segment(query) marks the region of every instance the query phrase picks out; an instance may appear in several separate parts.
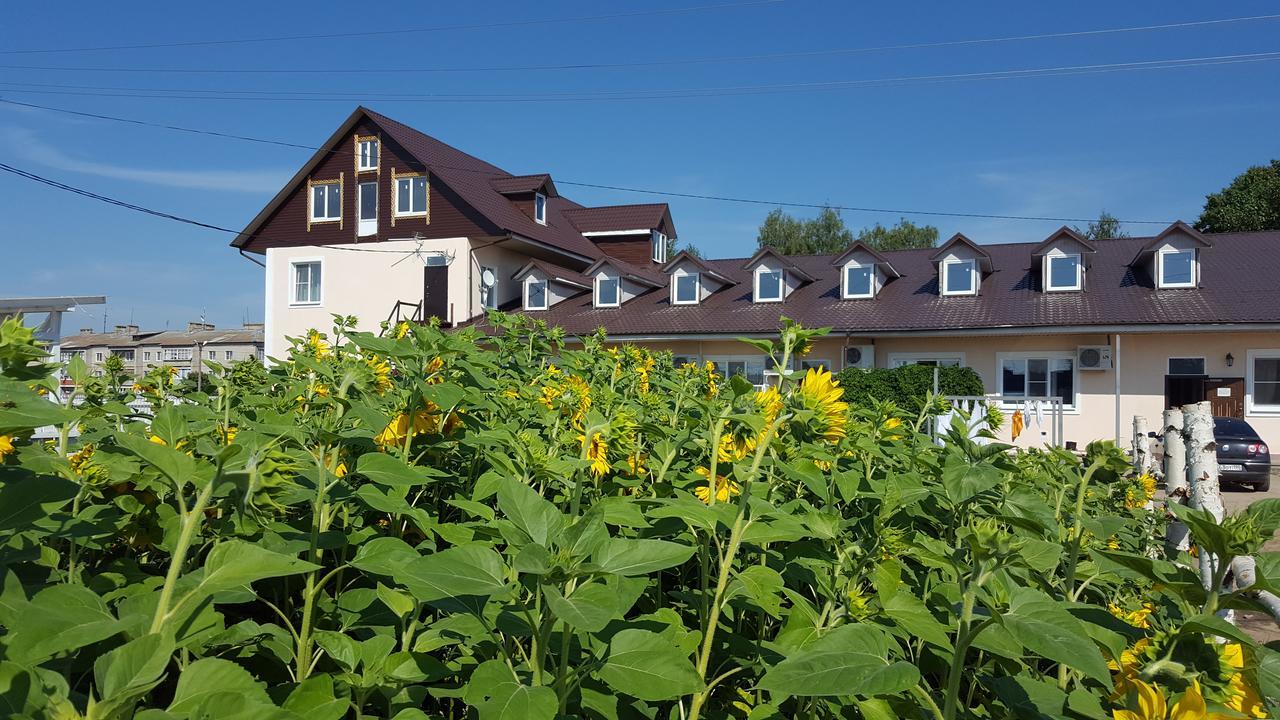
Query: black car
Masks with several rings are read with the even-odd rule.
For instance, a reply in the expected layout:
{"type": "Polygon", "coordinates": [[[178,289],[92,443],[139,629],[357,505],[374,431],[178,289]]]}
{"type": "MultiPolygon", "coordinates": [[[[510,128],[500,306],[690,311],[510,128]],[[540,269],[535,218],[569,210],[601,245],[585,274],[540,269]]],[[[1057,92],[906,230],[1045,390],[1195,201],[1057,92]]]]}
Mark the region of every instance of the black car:
{"type": "Polygon", "coordinates": [[[1252,427],[1244,420],[1228,417],[1214,417],[1214,432],[1217,445],[1217,461],[1221,480],[1247,484],[1259,491],[1269,490],[1271,465],[1269,449],[1252,427]]]}

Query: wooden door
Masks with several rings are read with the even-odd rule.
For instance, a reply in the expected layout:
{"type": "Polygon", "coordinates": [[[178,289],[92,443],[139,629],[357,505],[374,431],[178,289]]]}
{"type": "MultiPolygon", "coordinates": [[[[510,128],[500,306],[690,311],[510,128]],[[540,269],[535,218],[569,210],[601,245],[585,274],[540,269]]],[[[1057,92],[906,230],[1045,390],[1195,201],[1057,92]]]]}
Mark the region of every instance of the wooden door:
{"type": "Polygon", "coordinates": [[[1223,417],[1244,418],[1244,405],[1245,383],[1244,378],[1206,378],[1204,382],[1204,399],[1210,402],[1213,415],[1217,417],[1223,417]]]}
{"type": "Polygon", "coordinates": [[[445,265],[426,265],[424,269],[424,284],[422,314],[422,320],[426,321],[433,317],[439,318],[443,324],[448,324],[450,320],[448,297],[448,273],[449,267],[445,265]]]}

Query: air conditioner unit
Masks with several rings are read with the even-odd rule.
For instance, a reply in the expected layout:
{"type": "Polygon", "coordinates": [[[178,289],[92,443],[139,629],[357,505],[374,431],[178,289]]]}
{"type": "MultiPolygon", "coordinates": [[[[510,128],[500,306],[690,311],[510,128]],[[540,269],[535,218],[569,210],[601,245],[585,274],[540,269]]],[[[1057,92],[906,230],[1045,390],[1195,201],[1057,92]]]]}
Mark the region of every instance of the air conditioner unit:
{"type": "Polygon", "coordinates": [[[874,345],[864,345],[862,346],[852,346],[844,348],[844,367],[849,368],[875,368],[875,349],[874,345]]]}
{"type": "Polygon", "coordinates": [[[1077,346],[1077,367],[1082,370],[1106,370],[1112,368],[1112,347],[1107,345],[1099,346],[1077,346]]]}

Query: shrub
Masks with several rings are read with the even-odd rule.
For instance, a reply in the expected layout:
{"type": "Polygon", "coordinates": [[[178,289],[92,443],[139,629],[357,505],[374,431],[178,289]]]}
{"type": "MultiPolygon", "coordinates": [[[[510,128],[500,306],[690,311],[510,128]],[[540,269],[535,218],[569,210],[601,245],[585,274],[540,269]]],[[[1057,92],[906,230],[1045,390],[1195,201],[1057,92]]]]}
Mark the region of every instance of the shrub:
{"type": "MultiPolygon", "coordinates": [[[[845,401],[858,406],[869,405],[874,401],[891,401],[913,415],[921,410],[926,398],[933,388],[933,377],[935,368],[912,364],[891,369],[885,368],[866,369],[846,368],[836,375],[843,390],[845,401]]],[[[985,391],[981,378],[972,368],[964,367],[938,367],[939,395],[984,395],[985,391]]]]}
{"type": "MultiPolygon", "coordinates": [[[[1130,475],[1124,454],[1108,443],[1091,447],[1088,465],[1066,451],[1020,452],[959,437],[941,447],[918,431],[922,417],[891,414],[888,404],[850,408],[827,372],[788,373],[779,388],[757,393],[747,382],[591,337],[577,350],[536,322],[494,315],[496,337],[402,325],[383,337],[352,331],[349,322],[295,340],[289,358],[267,369],[210,374],[204,392],[183,394],[163,368],[134,385],[156,414],[142,418],[74,362],[68,369],[96,399],[41,397],[56,387],[29,332],[11,320],[0,326],[0,707],[11,717],[177,719],[514,718],[1097,718],[1171,706],[1175,718],[1273,707],[1280,652],[1254,643],[1215,612],[1256,606],[1248,594],[1217,591],[1232,557],[1256,552],[1276,527],[1275,501],[1219,525],[1205,512],[1177,509],[1213,578],[1202,584],[1194,557],[1163,546],[1164,514],[1147,511],[1155,483],[1130,475]],[[53,443],[29,441],[35,428],[56,428],[53,443]]],[[[768,349],[782,366],[817,333],[792,325],[768,349]]],[[[1261,588],[1280,584],[1276,561],[1264,555],[1256,570],[1261,588]]]]}

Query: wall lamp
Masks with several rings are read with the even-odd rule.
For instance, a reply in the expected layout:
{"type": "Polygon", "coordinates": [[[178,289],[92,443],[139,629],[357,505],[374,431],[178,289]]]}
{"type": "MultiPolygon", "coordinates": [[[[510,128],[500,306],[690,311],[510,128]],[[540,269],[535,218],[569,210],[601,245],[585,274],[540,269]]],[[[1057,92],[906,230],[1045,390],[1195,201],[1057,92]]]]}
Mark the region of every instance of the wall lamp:
{"type": "Polygon", "coordinates": [[[1227,367],[1232,367],[1234,363],[1234,356],[1229,352],[1225,358],[1225,362],[1227,367]]]}

